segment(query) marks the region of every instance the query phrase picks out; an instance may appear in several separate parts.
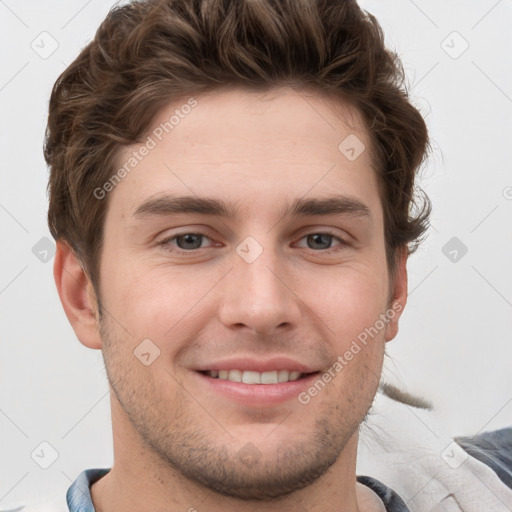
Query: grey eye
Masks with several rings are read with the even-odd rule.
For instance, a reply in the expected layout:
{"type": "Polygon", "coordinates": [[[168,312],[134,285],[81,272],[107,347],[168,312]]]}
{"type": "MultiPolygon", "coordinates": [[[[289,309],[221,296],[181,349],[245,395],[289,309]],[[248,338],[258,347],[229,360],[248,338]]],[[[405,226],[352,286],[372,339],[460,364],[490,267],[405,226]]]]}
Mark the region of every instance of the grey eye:
{"type": "Polygon", "coordinates": [[[202,240],[205,235],[190,233],[186,233],[188,234],[180,235],[176,237],[175,236],[176,244],[180,249],[187,249],[191,250],[200,248],[202,244],[202,240]]]}
{"type": "Polygon", "coordinates": [[[318,233],[316,234],[308,235],[307,238],[308,247],[312,249],[327,249],[331,247],[332,243],[333,235],[318,233]]]}

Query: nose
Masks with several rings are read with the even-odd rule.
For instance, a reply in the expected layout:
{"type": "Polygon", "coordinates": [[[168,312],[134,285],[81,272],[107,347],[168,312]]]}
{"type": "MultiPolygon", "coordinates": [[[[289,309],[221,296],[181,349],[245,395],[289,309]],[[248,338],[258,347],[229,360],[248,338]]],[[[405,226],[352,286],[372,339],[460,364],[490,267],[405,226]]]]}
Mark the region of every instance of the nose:
{"type": "MultiPolygon", "coordinates": [[[[219,315],[221,321],[226,327],[240,329],[247,328],[260,335],[271,335],[277,330],[296,326],[300,317],[300,300],[293,288],[292,279],[281,256],[273,250],[267,248],[253,261],[249,258],[244,258],[243,252],[233,252],[233,267],[226,277],[220,298],[219,315]]],[[[256,250],[251,246],[251,251],[256,250]]]]}

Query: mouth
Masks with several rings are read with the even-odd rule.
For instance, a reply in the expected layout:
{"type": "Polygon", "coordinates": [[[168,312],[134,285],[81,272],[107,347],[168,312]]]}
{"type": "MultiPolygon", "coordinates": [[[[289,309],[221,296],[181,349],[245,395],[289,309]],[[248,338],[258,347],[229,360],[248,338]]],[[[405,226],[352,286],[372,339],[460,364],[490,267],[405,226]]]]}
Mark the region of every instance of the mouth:
{"type": "Polygon", "coordinates": [[[298,402],[299,395],[311,386],[318,377],[320,371],[308,372],[301,372],[287,369],[266,371],[242,370],[236,369],[210,370],[198,370],[192,373],[198,377],[198,382],[208,395],[208,401],[215,403],[216,399],[226,400],[232,405],[254,408],[262,408],[277,407],[298,402]]]}
{"type": "Polygon", "coordinates": [[[305,373],[293,370],[289,370],[285,369],[279,370],[261,372],[255,371],[234,369],[228,370],[209,370],[198,372],[210,378],[251,385],[272,385],[296,381],[307,377],[313,374],[317,374],[320,372],[311,372],[305,373]]]}

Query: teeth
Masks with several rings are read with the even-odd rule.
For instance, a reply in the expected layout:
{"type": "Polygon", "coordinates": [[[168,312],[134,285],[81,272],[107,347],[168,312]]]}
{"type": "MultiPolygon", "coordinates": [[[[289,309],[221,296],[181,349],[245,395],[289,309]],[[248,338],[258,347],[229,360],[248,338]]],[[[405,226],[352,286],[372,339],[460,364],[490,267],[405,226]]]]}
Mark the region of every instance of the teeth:
{"type": "Polygon", "coordinates": [[[230,370],[228,374],[228,375],[227,379],[231,381],[238,382],[242,382],[243,376],[241,371],[237,370],[230,370]]]}
{"type": "Polygon", "coordinates": [[[265,372],[261,373],[261,383],[264,384],[274,384],[278,383],[278,372],[276,371],[267,371],[269,372],[265,372]]]}
{"type": "MultiPolygon", "coordinates": [[[[246,383],[247,384],[261,384],[261,373],[253,371],[244,371],[242,374],[242,382],[246,383]]],[[[232,380],[230,378],[233,371],[233,370],[231,370],[228,377],[228,380],[232,380]]]]}
{"type": "Polygon", "coordinates": [[[282,370],[276,371],[259,372],[253,371],[243,371],[235,369],[233,370],[212,370],[207,372],[208,376],[225,380],[229,380],[235,382],[240,382],[248,384],[274,384],[297,380],[301,377],[301,372],[295,371],[282,370]]]}
{"type": "Polygon", "coordinates": [[[280,370],[278,373],[278,382],[287,382],[289,378],[289,371],[285,370],[280,370]]]}

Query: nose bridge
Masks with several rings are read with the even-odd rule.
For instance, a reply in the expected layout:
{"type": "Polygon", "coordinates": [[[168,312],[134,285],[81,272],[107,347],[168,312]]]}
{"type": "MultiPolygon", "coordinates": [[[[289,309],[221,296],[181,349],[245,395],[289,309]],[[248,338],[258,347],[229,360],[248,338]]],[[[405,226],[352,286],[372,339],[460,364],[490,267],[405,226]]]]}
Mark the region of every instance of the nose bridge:
{"type": "Polygon", "coordinates": [[[276,251],[272,248],[266,248],[254,261],[250,262],[244,260],[236,263],[239,269],[239,278],[250,295],[249,299],[255,304],[262,306],[275,301],[284,294],[282,289],[284,285],[277,277],[280,267],[276,251]]]}
{"type": "Polygon", "coordinates": [[[233,255],[233,268],[229,274],[226,293],[222,298],[221,313],[221,320],[226,325],[243,325],[259,333],[269,333],[282,325],[295,323],[299,315],[297,299],[286,282],[286,272],[284,263],[274,243],[269,241],[271,237],[267,237],[265,247],[252,237],[247,237],[236,249],[233,255]]]}

